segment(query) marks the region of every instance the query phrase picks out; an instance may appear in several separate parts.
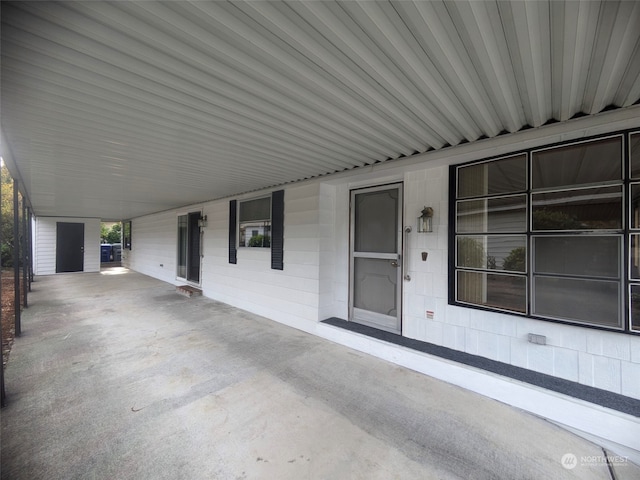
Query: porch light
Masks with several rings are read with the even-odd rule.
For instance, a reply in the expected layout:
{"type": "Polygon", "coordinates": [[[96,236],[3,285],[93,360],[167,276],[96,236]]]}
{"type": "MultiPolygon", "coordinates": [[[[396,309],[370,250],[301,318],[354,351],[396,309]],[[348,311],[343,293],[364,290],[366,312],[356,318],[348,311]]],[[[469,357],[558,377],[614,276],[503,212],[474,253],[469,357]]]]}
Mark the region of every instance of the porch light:
{"type": "Polygon", "coordinates": [[[207,217],[206,215],[204,216],[198,220],[198,226],[201,228],[206,228],[207,226],[207,217]]]}
{"type": "Polygon", "coordinates": [[[434,211],[432,207],[425,207],[421,212],[421,216],[418,217],[418,232],[433,232],[433,219],[434,211]]]}

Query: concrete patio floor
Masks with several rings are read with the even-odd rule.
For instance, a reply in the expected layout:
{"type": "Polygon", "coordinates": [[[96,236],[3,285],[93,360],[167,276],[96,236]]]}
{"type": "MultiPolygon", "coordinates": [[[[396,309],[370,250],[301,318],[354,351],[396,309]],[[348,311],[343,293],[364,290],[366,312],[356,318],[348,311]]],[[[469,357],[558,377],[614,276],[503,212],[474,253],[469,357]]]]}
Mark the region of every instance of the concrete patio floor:
{"type": "MultiPolygon", "coordinates": [[[[9,405],[1,411],[1,479],[61,479],[463,479],[612,479],[609,465],[602,461],[603,449],[544,420],[476,394],[206,298],[186,298],[176,294],[174,286],[117,267],[100,273],[37,277],[23,317],[22,334],[15,342],[5,374],[9,405]],[[572,455],[576,463],[561,463],[572,455]]],[[[617,478],[637,478],[640,469],[629,463],[614,467],[617,478]]]]}

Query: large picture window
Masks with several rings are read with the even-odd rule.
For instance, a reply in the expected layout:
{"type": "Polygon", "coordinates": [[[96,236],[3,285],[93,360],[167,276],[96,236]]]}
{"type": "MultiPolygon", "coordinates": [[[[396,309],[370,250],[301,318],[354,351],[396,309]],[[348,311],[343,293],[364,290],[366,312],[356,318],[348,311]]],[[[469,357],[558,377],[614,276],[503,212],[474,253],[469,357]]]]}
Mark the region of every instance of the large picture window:
{"type": "Polygon", "coordinates": [[[629,201],[629,235],[628,239],[629,245],[629,261],[628,265],[630,282],[628,287],[629,305],[630,328],[634,331],[640,332],[640,132],[636,132],[629,135],[629,163],[630,191],[628,195],[629,201]]]}
{"type": "Polygon", "coordinates": [[[450,302],[516,313],[537,318],[631,331],[640,331],[640,132],[610,136],[533,150],[505,157],[451,167],[453,197],[452,204],[450,302]]]}

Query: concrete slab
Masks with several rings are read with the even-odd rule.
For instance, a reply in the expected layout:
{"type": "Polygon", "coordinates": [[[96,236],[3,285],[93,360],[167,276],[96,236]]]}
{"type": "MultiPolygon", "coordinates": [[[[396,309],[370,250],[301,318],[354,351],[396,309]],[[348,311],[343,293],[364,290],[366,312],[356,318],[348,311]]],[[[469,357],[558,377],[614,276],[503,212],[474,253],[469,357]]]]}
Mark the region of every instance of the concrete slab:
{"type": "MultiPolygon", "coordinates": [[[[1,451],[2,479],[237,479],[241,478],[298,479],[418,479],[494,478],[517,479],[611,479],[602,448],[543,420],[490,399],[203,297],[186,298],[176,293],[173,286],[121,268],[90,274],[37,277],[30,298],[30,308],[23,313],[23,336],[16,339],[6,373],[8,405],[1,413],[2,440],[1,451]]],[[[621,462],[615,466],[620,478],[632,478],[635,466],[621,462]]]]}

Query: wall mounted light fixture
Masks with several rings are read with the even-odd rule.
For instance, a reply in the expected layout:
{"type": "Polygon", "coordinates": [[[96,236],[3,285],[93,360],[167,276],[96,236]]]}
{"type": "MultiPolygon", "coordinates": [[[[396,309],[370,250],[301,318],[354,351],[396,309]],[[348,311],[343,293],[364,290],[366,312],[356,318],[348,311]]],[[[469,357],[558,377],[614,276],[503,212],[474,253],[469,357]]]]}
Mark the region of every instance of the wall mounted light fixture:
{"type": "Polygon", "coordinates": [[[418,232],[433,232],[433,219],[434,211],[432,207],[425,207],[421,212],[421,216],[418,217],[418,232]]]}

